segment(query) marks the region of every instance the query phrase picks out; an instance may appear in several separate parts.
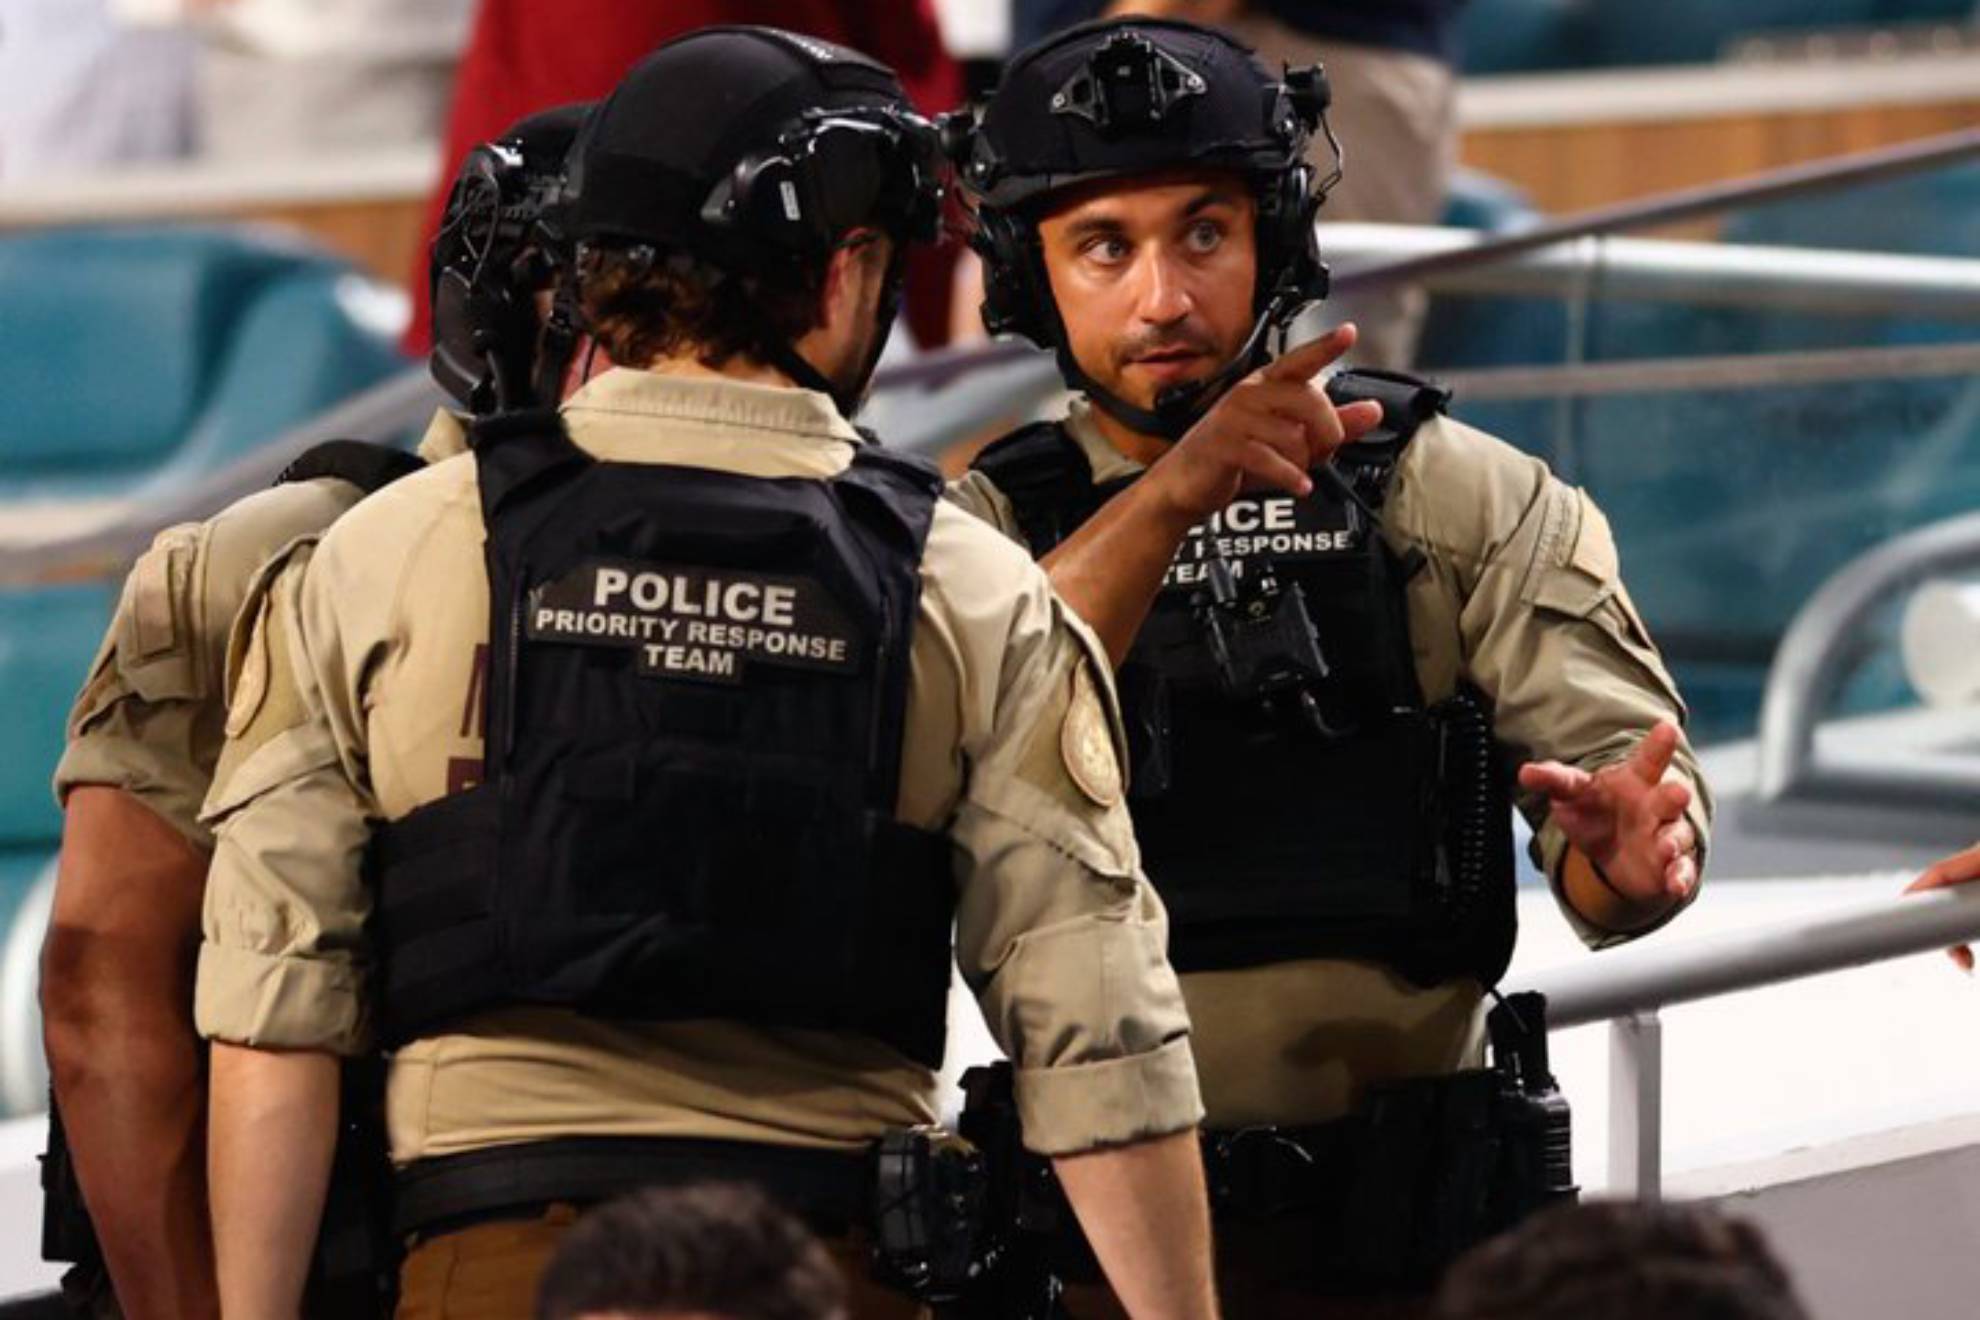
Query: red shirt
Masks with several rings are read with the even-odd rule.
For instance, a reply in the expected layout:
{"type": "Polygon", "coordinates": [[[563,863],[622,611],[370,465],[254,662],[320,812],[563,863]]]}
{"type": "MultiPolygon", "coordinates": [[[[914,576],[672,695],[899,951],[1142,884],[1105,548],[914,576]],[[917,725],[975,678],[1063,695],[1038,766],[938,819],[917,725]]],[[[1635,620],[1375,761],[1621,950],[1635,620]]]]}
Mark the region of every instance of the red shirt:
{"type": "MultiPolygon", "coordinates": [[[[427,244],[436,231],[457,167],[471,149],[530,113],[562,104],[603,98],[638,59],[669,39],[710,24],[764,24],[806,33],[869,53],[896,69],[916,106],[929,115],[955,107],[963,96],[960,69],[944,50],[930,0],[482,0],[457,75],[443,153],[443,173],[429,201],[424,231],[427,244]]],[[[920,342],[930,345],[946,338],[948,271],[954,255],[918,253],[909,267],[908,318],[920,342]]],[[[431,343],[425,242],[410,282],[416,306],[404,346],[422,356],[431,343]]]]}

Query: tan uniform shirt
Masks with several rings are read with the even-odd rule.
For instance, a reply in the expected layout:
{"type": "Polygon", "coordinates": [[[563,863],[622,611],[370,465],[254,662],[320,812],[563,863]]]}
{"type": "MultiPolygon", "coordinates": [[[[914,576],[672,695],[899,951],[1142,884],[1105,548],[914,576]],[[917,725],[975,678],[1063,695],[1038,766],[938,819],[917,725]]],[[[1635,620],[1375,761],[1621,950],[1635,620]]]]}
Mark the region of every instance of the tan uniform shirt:
{"type": "MultiPolygon", "coordinates": [[[[1120,732],[1104,655],[1023,552],[960,509],[938,505],[922,562],[899,816],[954,840],[958,960],[998,1041],[1013,1059],[1028,1143],[1053,1154],[1188,1128],[1201,1113],[1181,993],[1166,960],[1166,914],[1143,878],[1119,787],[1120,732]]],[[[206,1035],[248,1045],[358,1053],[371,1044],[371,964],[363,925],[374,904],[359,868],[372,822],[399,818],[478,775],[488,592],[474,459],[466,456],[400,481],[356,510],[267,582],[229,723],[235,730],[207,809],[219,839],[207,895],[195,1014],[206,1035]]],[[[806,1145],[854,1144],[937,1116],[934,1074],[875,1041],[844,1035],[711,1021],[613,1022],[551,1009],[515,1008],[481,1014],[394,1053],[388,1083],[388,1128],[398,1161],[505,1143],[581,1134],[685,1136],[806,1145]]],[[[705,375],[614,370],[587,384],[563,409],[573,442],[603,460],[683,464],[753,476],[830,478],[848,465],[858,438],[822,395],[705,375]]]]}
{"type": "MultiPolygon", "coordinates": [[[[1426,701],[1441,701],[1466,678],[1493,699],[1496,735],[1524,756],[1558,759],[1591,771],[1623,759],[1659,718],[1681,720],[1685,711],[1674,683],[1624,589],[1608,520],[1585,494],[1553,478],[1543,462],[1450,418],[1437,418],[1419,430],[1398,466],[1382,516],[1394,547],[1416,546],[1428,561],[1408,585],[1408,611],[1417,673],[1426,701]]],[[[1475,1063],[1481,1048],[1475,1023],[1481,988],[1469,980],[1423,990],[1374,964],[1328,958],[1183,977],[1209,1121],[1212,1126],[1323,1121],[1348,1111],[1368,1082],[1451,1071],[1475,1063]]],[[[1067,423],[1102,483],[1140,470],[1108,444],[1078,400],[1067,423]]],[[[951,498],[1021,539],[1010,503],[982,473],[972,472],[951,486],[951,498]]],[[[1535,858],[1558,887],[1566,840],[1546,818],[1544,798],[1520,803],[1536,827],[1535,858]]],[[[1673,765],[1695,792],[1689,816],[1704,849],[1711,809],[1692,750],[1684,744],[1673,765]]],[[[1586,942],[1597,948],[1631,937],[1595,929],[1563,901],[1564,914],[1586,942]]]]}
{"type": "MultiPolygon", "coordinates": [[[[212,849],[212,834],[198,818],[221,752],[225,714],[229,633],[257,572],[292,540],[320,533],[364,496],[356,486],[333,478],[281,484],[245,497],[203,522],[178,525],[161,532],[131,570],[95,661],[69,717],[67,744],[53,779],[58,802],[79,784],[118,787],[142,801],[203,851],[212,849]]],[[[464,451],[464,432],[453,415],[439,411],[419,446],[429,463],[464,451]]]]}

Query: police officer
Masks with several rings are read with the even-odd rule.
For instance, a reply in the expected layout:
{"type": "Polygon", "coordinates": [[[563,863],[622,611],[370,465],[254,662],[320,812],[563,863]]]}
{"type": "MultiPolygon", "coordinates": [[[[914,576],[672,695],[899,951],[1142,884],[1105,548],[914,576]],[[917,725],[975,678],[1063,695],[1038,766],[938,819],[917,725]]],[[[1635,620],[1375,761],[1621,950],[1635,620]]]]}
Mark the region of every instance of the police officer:
{"type": "Polygon", "coordinates": [[[1505,968],[1515,938],[1511,841],[1494,739],[1531,760],[1518,775],[1540,862],[1568,919],[1593,947],[1624,941],[1664,923],[1694,894],[1708,816],[1676,689],[1623,587],[1607,520],[1536,460],[1445,415],[1446,394],[1410,377],[1346,372],[1322,389],[1308,380],[1352,342],[1351,327],[1264,363],[1268,331],[1326,287],[1311,228],[1318,199],[1304,154],[1327,101],[1318,67],[1273,77],[1231,38],[1183,23],[1143,20],[1079,26],[1017,55],[978,124],[951,140],[977,207],[989,329],[1026,335],[1053,351],[1077,399],[1063,420],[1025,429],[987,448],[954,496],[1046,558],[1056,587],[1124,659],[1119,678],[1133,752],[1130,795],[1147,869],[1173,915],[1171,954],[1182,977],[1202,1069],[1221,1277],[1234,1315],[1321,1314],[1319,1296],[1375,1261],[1380,1289],[1418,1284],[1504,1186],[1453,1194],[1470,1151],[1439,1133],[1464,1125],[1465,1072],[1479,1059],[1475,1009],[1505,968]]]}
{"type": "MultiPolygon", "coordinates": [[[[306,453],[274,488],[242,499],[204,522],[166,529],[135,565],[69,724],[69,740],[54,779],[66,821],[51,922],[44,945],[42,993],[46,1046],[72,1161],[89,1209],[57,1199],[47,1213],[79,1255],[99,1250],[127,1317],[210,1315],[216,1305],[203,1164],[205,1053],[190,1018],[200,904],[214,840],[197,816],[221,752],[226,711],[229,630],[258,570],[289,541],[318,534],[373,488],[419,464],[401,452],[343,440],[306,453]]],[[[464,161],[433,266],[441,310],[434,374],[469,411],[492,408],[498,391],[525,387],[537,350],[534,290],[546,282],[541,246],[527,230],[528,198],[558,178],[584,106],[533,115],[464,161]]],[[[433,462],[463,451],[463,425],[452,412],[440,411],[419,446],[420,458],[433,462]]],[[[74,1293],[97,1286],[77,1278],[74,1293]]]]}
{"type": "MultiPolygon", "coordinates": [[[[638,1185],[715,1178],[755,1182],[811,1221],[851,1276],[858,1315],[914,1314],[916,1301],[869,1278],[870,1241],[912,1282],[930,1274],[866,1200],[891,1174],[872,1149],[941,1163],[914,1128],[934,1121],[951,949],[1016,1071],[1027,1142],[1054,1163],[1114,1285],[1136,1315],[1210,1315],[1208,1225],[1195,1129],[1201,1111],[1180,990],[1165,960],[1166,916],[1140,873],[1123,795],[1121,739],[1105,655],[1019,548],[939,497],[933,469],[867,445],[845,420],[877,360],[895,300],[902,244],[936,228],[940,147],[884,67],[838,46],[769,29],[720,27],[666,44],[634,69],[589,122],[573,154],[564,232],[580,245],[576,282],[586,329],[612,364],[562,406],[480,426],[472,455],[435,465],[379,494],[264,584],[231,713],[228,752],[206,810],[217,835],[198,974],[197,1024],[213,1040],[211,1190],[222,1302],[245,1316],[291,1309],[324,1179],[337,1057],[390,1048],[387,1112],[407,1253],[400,1314],[528,1315],[536,1276],[577,1207],[638,1185]]],[[[966,1192],[907,1217],[914,1228],[967,1208],[966,1192]]]]}

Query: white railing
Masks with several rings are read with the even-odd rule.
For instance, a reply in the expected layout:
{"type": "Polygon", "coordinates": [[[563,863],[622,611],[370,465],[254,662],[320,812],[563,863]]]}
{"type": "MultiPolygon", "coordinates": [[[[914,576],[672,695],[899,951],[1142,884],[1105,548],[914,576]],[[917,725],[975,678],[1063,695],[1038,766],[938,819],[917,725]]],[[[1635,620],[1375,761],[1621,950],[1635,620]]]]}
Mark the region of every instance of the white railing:
{"type": "Polygon", "coordinates": [[[1606,1021],[1610,1022],[1609,1188],[1648,1201],[1660,1200],[1662,1181],[1662,1008],[1862,966],[1980,938],[1980,885],[1860,904],[1815,916],[1675,943],[1631,946],[1528,975],[1515,987],[1546,996],[1550,1031],[1606,1021]]]}

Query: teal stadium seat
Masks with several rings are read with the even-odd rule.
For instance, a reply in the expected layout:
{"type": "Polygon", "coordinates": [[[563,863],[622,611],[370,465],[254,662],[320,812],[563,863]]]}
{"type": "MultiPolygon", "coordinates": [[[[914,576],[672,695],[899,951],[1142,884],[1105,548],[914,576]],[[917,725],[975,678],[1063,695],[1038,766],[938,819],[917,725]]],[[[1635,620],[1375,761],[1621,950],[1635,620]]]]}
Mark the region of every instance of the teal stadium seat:
{"type": "MultiPolygon", "coordinates": [[[[0,396],[9,402],[0,430],[0,519],[29,504],[43,522],[66,501],[148,500],[183,488],[405,367],[380,289],[331,256],[269,232],[221,229],[105,229],[55,231],[0,238],[0,396]]],[[[8,737],[0,761],[0,847],[52,844],[60,828],[47,783],[60,748],[64,718],[108,618],[118,583],[0,589],[0,704],[8,737]]]]}
{"type": "Polygon", "coordinates": [[[1461,63],[1467,75],[1513,74],[1583,67],[1591,62],[1583,22],[1584,0],[1473,0],[1464,10],[1461,22],[1461,63]]]}
{"type": "Polygon", "coordinates": [[[0,393],[10,404],[0,428],[0,509],[15,499],[126,495],[195,479],[403,366],[388,326],[372,313],[377,288],[328,255],[269,233],[218,229],[110,229],[55,230],[0,239],[0,393]]]}
{"type": "MultiPolygon", "coordinates": [[[[1465,406],[1464,415],[1540,454],[1597,496],[1614,521],[1634,594],[1684,681],[1700,732],[1710,738],[1750,732],[1771,653],[1794,613],[1820,583],[1856,556],[1901,531],[1980,506],[1980,382],[1941,378],[1588,399],[1564,408],[1552,400],[1465,406]],[[1559,443],[1564,417],[1575,439],[1559,443]]],[[[1592,308],[1585,356],[1591,361],[1792,351],[1966,340],[1971,327],[1900,316],[1838,317],[1759,309],[1605,301],[1592,308]]],[[[1980,251],[1980,167],[1965,168],[1759,208],[1729,218],[1726,241],[1972,257],[1980,251]]],[[[1423,362],[1446,368],[1563,361],[1567,320],[1558,302],[1530,299],[1437,299],[1424,342],[1423,362]]],[[[1845,710],[1886,708],[1908,698],[1889,646],[1876,646],[1843,698],[1845,710]]]]}
{"type": "Polygon", "coordinates": [[[1876,0],[1714,0],[1664,0],[1651,4],[1599,0],[1585,7],[1587,50],[1594,64],[1609,66],[1709,63],[1719,58],[1729,45],[1740,38],[1772,32],[1806,29],[1844,29],[1876,25],[1876,0]]]}
{"type": "Polygon", "coordinates": [[[1927,22],[1958,23],[1972,21],[1974,0],[1659,0],[1473,0],[1462,17],[1462,63],[1469,74],[1510,74],[1621,66],[1708,63],[1718,59],[1737,39],[1774,32],[1884,27],[1927,22]]]}

